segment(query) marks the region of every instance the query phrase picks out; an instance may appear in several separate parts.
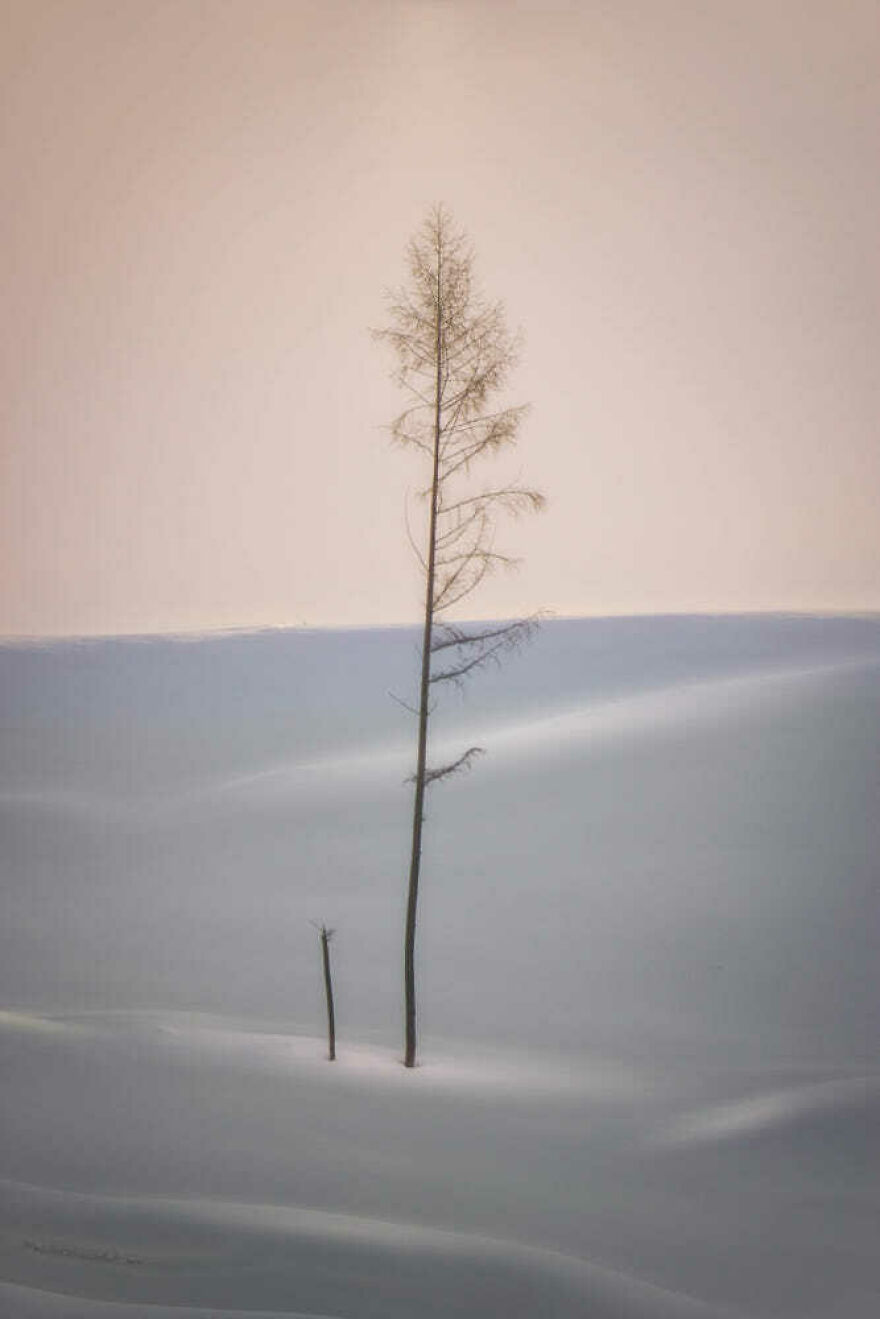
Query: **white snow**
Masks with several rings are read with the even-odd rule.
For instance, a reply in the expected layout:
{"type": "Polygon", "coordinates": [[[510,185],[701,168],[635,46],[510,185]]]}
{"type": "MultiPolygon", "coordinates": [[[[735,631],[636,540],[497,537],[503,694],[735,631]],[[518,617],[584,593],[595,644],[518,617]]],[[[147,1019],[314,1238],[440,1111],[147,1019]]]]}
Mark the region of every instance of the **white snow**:
{"type": "Polygon", "coordinates": [[[436,758],[476,742],[488,749],[474,774],[435,789],[429,801],[419,923],[420,1066],[401,1067],[400,944],[410,802],[410,719],[384,693],[406,693],[413,648],[405,632],[268,636],[0,649],[0,862],[0,1314],[5,1319],[590,1319],[862,1319],[878,1308],[876,1147],[880,1115],[876,981],[880,624],[877,620],[665,619],[549,624],[535,646],[437,713],[436,758]],[[311,919],[333,924],[338,1061],[327,1062],[318,945],[311,919]]]}

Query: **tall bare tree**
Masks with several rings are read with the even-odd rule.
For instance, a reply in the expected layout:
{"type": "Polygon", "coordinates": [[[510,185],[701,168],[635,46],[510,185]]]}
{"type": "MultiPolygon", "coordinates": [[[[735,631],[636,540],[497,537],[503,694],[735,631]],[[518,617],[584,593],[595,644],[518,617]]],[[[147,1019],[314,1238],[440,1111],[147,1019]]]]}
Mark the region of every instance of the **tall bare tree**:
{"type": "Polygon", "coordinates": [[[335,1032],[335,1017],[331,967],[329,946],[335,931],[323,923],[314,926],[318,930],[321,948],[323,977],[327,1012],[328,1044],[328,1061],[336,1061],[335,1032]]]}
{"type": "Polygon", "coordinates": [[[514,483],[478,484],[481,462],[514,444],[526,407],[497,407],[495,400],[517,358],[517,341],[507,330],[502,305],[485,301],[474,286],[472,249],[443,206],[431,210],[408,248],[408,284],[389,295],[389,324],[375,335],[392,347],[397,361],[394,376],[408,403],[391,427],[394,440],[423,454],[431,477],[421,493],[427,503],[424,551],[409,537],[424,574],[425,597],[418,707],[418,732],[404,958],[405,1018],[405,1067],[416,1063],[415,935],[426,790],[431,785],[468,768],[483,749],[472,745],[449,763],[430,766],[427,757],[432,688],[449,683],[457,685],[519,644],[536,625],[536,619],[465,626],[448,620],[447,613],[473,593],[492,571],[515,561],[495,548],[494,533],[496,514],[538,510],[544,502],[541,493],[514,483]]]}

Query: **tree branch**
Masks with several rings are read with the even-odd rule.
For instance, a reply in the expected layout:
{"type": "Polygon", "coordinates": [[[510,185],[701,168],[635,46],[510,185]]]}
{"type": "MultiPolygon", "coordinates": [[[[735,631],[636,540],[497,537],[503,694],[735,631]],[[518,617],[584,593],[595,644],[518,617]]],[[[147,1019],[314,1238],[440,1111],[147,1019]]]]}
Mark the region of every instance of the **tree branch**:
{"type": "Polygon", "coordinates": [[[432,653],[450,649],[457,649],[461,657],[449,667],[431,675],[430,683],[451,682],[458,687],[464,677],[490,664],[499,664],[502,655],[518,647],[537,629],[539,622],[537,616],[507,623],[495,628],[489,628],[477,633],[471,633],[453,625],[440,625],[446,634],[432,644],[432,653]]]}
{"type": "MultiPolygon", "coordinates": [[[[458,759],[443,766],[432,768],[426,768],[425,775],[425,786],[451,776],[457,773],[466,771],[470,769],[475,758],[485,754],[485,749],[479,746],[471,746],[458,759]]],[[[409,781],[415,781],[413,776],[409,781]]]]}

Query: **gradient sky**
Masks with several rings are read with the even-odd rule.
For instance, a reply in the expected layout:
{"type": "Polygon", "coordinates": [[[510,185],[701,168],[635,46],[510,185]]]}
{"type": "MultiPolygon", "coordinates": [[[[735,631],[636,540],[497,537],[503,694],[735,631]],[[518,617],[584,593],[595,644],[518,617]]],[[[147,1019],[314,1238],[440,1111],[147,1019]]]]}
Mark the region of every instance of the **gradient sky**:
{"type": "Polygon", "coordinates": [[[506,529],[499,543],[524,557],[520,572],[487,585],[463,613],[501,615],[545,607],[563,613],[880,608],[878,244],[880,228],[880,9],[875,0],[319,0],[2,0],[2,23],[2,437],[0,634],[56,635],[292,624],[393,623],[417,617],[421,591],[402,528],[405,493],[421,481],[417,460],[392,448],[384,430],[397,406],[386,357],[367,332],[383,321],[383,290],[402,279],[404,246],[430,204],[442,199],[473,239],[482,286],[503,301],[527,343],[508,400],[532,402],[518,457],[524,477],[549,495],[547,512],[506,529]]]}

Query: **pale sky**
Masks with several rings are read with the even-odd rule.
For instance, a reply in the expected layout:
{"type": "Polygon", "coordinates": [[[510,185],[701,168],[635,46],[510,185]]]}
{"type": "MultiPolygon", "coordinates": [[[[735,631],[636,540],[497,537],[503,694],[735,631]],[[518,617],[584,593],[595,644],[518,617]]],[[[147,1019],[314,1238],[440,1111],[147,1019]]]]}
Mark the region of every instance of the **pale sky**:
{"type": "Polygon", "coordinates": [[[405,494],[424,479],[415,458],[392,448],[385,430],[398,404],[385,354],[367,332],[383,322],[383,291],[403,279],[405,246],[430,204],[442,200],[473,239],[480,281],[526,338],[507,402],[531,402],[516,464],[549,497],[546,513],[502,528],[499,544],[524,558],[518,573],[491,582],[461,611],[468,616],[742,610],[875,610],[880,608],[878,234],[880,230],[880,6],[876,0],[44,0],[0,0],[3,302],[0,634],[49,636],[262,626],[397,623],[417,618],[422,593],[402,523],[405,494]]]}

